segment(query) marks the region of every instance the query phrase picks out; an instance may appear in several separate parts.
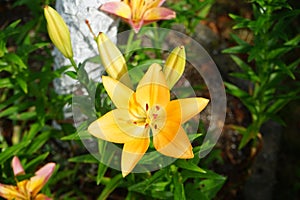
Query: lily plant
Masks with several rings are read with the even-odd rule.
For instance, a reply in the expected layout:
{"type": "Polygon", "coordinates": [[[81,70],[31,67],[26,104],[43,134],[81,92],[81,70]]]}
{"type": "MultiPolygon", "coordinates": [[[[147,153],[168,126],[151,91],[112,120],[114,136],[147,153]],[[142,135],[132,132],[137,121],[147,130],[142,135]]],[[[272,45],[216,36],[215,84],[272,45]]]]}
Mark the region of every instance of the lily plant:
{"type": "Polygon", "coordinates": [[[166,0],[123,0],[120,2],[108,2],[103,4],[100,8],[100,10],[104,11],[111,14],[121,17],[121,19],[129,24],[137,34],[142,26],[156,21],[172,19],[176,17],[176,13],[172,10],[161,6],[166,0]]]}
{"type": "Polygon", "coordinates": [[[163,155],[175,158],[189,159],[194,157],[191,144],[185,131],[181,125],[196,115],[204,109],[210,100],[198,97],[172,100],[170,98],[170,90],[180,78],[184,70],[185,64],[185,53],[183,47],[177,47],[172,51],[165,64],[164,69],[158,64],[154,63],[149,68],[138,84],[135,92],[120,81],[109,76],[102,76],[103,85],[109,96],[117,109],[112,110],[90,124],[88,128],[89,133],[98,138],[111,142],[124,144],[122,153],[121,164],[121,168],[123,177],[129,174],[139,162],[148,149],[153,136],[153,144],[156,150],[163,155]]]}
{"type": "MultiPolygon", "coordinates": [[[[43,194],[39,193],[39,192],[47,182],[51,176],[55,168],[56,163],[48,163],[37,171],[35,172],[35,176],[32,177],[28,180],[23,180],[19,182],[17,180],[17,185],[11,185],[1,184],[0,182],[0,196],[6,199],[11,200],[50,200],[52,199],[43,194]]],[[[15,156],[12,160],[12,166],[14,174],[15,177],[19,175],[23,175],[26,173],[25,172],[18,157],[15,156]]]]}

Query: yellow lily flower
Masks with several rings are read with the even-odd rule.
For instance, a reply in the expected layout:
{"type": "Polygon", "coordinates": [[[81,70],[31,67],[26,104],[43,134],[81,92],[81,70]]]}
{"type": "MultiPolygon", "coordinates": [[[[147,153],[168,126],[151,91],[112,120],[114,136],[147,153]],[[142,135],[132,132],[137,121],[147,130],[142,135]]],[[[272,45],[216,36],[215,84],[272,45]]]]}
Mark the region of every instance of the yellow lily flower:
{"type": "Polygon", "coordinates": [[[44,13],[47,23],[47,28],[49,36],[51,40],[61,53],[67,58],[71,59],[73,56],[72,46],[71,42],[70,33],[68,28],[62,17],[58,14],[56,10],[55,10],[51,7],[46,5],[44,8],[44,13]]]}
{"type": "Polygon", "coordinates": [[[116,80],[106,76],[102,76],[103,84],[111,99],[117,108],[109,112],[90,124],[88,131],[95,137],[111,142],[124,144],[121,161],[121,169],[124,177],[130,173],[148,149],[150,142],[150,130],[152,131],[153,143],[156,150],[162,154],[170,157],[187,159],[188,158],[193,158],[192,146],[185,131],[181,125],[203,110],[208,103],[208,99],[202,98],[190,98],[170,100],[170,91],[164,74],[160,65],[156,64],[152,64],[139,83],[135,92],[123,84],[116,80]]]}
{"type": "MultiPolygon", "coordinates": [[[[31,177],[30,180],[24,180],[20,182],[19,183],[18,181],[16,186],[3,184],[0,183],[0,196],[6,199],[11,200],[16,200],[14,199],[21,200],[50,200],[52,199],[43,194],[38,194],[38,193],[46,183],[49,179],[53,172],[55,167],[55,163],[48,163],[37,171],[36,173],[35,171],[35,176],[31,177]]],[[[19,159],[15,156],[12,161],[12,166],[14,173],[15,176],[22,174],[25,174],[24,170],[21,164],[19,159]]]]}
{"type": "Polygon", "coordinates": [[[173,88],[173,87],[182,75],[184,71],[185,68],[186,58],[184,46],[179,46],[181,47],[176,47],[170,54],[167,59],[165,65],[163,69],[164,75],[165,73],[167,83],[170,89],[173,88]]]}
{"type": "Polygon", "coordinates": [[[121,81],[121,82],[130,87],[131,83],[129,76],[127,72],[127,66],[125,60],[125,59],[120,51],[116,46],[104,33],[100,32],[96,38],[96,40],[101,61],[108,75],[114,79],[121,81]]]}
{"type": "Polygon", "coordinates": [[[162,20],[166,20],[171,19],[176,17],[176,13],[168,8],[160,7],[166,0],[124,0],[120,2],[108,2],[104,4],[100,7],[100,10],[113,14],[122,18],[125,22],[129,23],[136,33],[139,32],[140,28],[144,25],[157,21],[162,20]]]}

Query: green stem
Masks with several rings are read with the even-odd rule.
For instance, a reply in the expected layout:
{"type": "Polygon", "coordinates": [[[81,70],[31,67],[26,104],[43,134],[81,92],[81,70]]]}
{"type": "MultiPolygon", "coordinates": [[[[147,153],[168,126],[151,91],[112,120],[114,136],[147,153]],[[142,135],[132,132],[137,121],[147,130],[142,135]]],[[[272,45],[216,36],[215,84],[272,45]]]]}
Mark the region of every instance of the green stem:
{"type": "Polygon", "coordinates": [[[74,57],[70,58],[69,59],[73,67],[77,74],[78,70],[78,67],[73,58],[74,57]]]}
{"type": "Polygon", "coordinates": [[[153,23],[154,31],[154,36],[153,41],[152,39],[154,45],[156,57],[158,58],[161,57],[161,53],[156,50],[160,49],[160,45],[161,45],[159,40],[158,37],[159,39],[158,30],[158,26],[156,22],[153,23]]]}
{"type": "Polygon", "coordinates": [[[127,62],[130,56],[129,52],[130,52],[132,47],[131,45],[135,34],[133,30],[130,31],[130,32],[126,46],[126,49],[124,53],[126,54],[125,58],[127,62]]]}

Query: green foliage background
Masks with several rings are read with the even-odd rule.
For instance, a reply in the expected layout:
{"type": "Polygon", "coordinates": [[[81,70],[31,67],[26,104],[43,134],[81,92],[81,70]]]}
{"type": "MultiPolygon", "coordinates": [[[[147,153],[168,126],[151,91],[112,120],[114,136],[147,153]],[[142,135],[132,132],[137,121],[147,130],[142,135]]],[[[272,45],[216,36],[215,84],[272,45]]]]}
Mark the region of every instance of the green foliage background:
{"type": "MultiPolygon", "coordinates": [[[[123,179],[120,173],[100,163],[85,150],[72,123],[63,119],[63,106],[71,103],[72,95],[58,95],[54,90],[52,83],[54,79],[60,77],[70,66],[64,66],[58,70],[52,70],[53,60],[51,53],[52,46],[47,34],[42,6],[50,2],[23,0],[17,0],[10,4],[10,10],[20,11],[24,9],[28,13],[19,19],[7,20],[0,28],[0,134],[0,182],[4,184],[16,184],[10,164],[13,156],[17,155],[21,160],[25,169],[29,176],[45,162],[57,162],[56,171],[42,192],[56,199],[105,199],[116,195],[128,199],[214,199],[226,181],[225,177],[214,172],[207,167],[211,164],[202,163],[197,157],[190,160],[178,160],[170,166],[152,173],[132,174],[123,179]],[[60,125],[60,129],[53,126],[54,122],[60,125]]],[[[290,28],[299,16],[300,11],[291,7],[285,0],[254,0],[247,3],[252,5],[253,16],[249,19],[233,14],[228,15],[235,21],[234,29],[245,29],[253,34],[253,39],[249,42],[243,40],[236,35],[232,34],[233,47],[224,50],[225,54],[230,54],[235,63],[239,66],[240,71],[231,73],[234,77],[245,80],[250,84],[248,90],[241,89],[238,85],[229,82],[225,83],[228,93],[238,97],[251,113],[251,123],[246,127],[235,126],[243,136],[240,145],[241,149],[250,141],[255,141],[262,125],[267,121],[271,119],[284,123],[277,114],[291,101],[299,98],[299,67],[300,59],[293,57],[293,53],[298,52],[300,38],[299,27],[290,28]]],[[[177,19],[161,22],[154,25],[171,29],[174,24],[179,23],[184,25],[188,34],[193,34],[198,23],[207,17],[215,1],[211,0],[202,1],[194,0],[173,1],[167,1],[166,6],[176,11],[177,19]]],[[[97,92],[104,93],[102,84],[91,86],[90,80],[84,78],[86,87],[97,87],[97,92]]],[[[110,102],[106,100],[100,105],[98,110],[100,115],[106,112],[110,102]]],[[[72,78],[85,77],[83,64],[77,74],[72,74],[72,78]]],[[[134,58],[132,62],[142,62],[148,59],[147,55],[141,55],[134,58]]],[[[198,145],[193,149],[196,156],[200,149],[198,145]]],[[[201,142],[202,137],[200,135],[196,141],[201,142]]],[[[121,29],[127,25],[121,24],[121,29]]],[[[20,179],[29,177],[18,177],[20,179]]]]}

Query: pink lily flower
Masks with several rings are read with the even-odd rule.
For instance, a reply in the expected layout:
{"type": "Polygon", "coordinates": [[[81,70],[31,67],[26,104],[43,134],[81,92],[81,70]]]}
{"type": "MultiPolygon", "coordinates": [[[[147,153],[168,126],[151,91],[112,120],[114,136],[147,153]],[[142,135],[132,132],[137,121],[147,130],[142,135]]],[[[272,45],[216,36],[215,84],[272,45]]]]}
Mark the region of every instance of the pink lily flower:
{"type": "Polygon", "coordinates": [[[176,13],[172,10],[161,6],[166,0],[124,0],[120,2],[108,2],[104,4],[100,7],[100,10],[104,11],[111,14],[121,17],[125,22],[129,23],[136,33],[139,32],[140,28],[144,25],[157,21],[162,20],[166,20],[171,19],[176,17],[176,13]]]}
{"type": "MultiPolygon", "coordinates": [[[[56,164],[54,163],[48,163],[41,168],[37,171],[35,172],[35,176],[32,177],[28,180],[23,180],[19,182],[18,181],[16,186],[12,185],[0,184],[0,196],[6,199],[11,200],[50,200],[52,199],[43,194],[39,194],[39,192],[45,184],[46,184],[53,172],[56,164]]],[[[12,161],[12,166],[14,173],[15,176],[22,174],[25,174],[24,170],[19,159],[15,156],[12,161]]]]}

